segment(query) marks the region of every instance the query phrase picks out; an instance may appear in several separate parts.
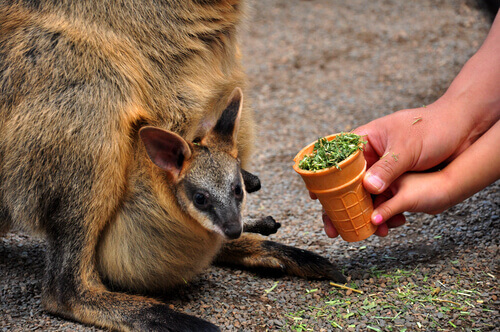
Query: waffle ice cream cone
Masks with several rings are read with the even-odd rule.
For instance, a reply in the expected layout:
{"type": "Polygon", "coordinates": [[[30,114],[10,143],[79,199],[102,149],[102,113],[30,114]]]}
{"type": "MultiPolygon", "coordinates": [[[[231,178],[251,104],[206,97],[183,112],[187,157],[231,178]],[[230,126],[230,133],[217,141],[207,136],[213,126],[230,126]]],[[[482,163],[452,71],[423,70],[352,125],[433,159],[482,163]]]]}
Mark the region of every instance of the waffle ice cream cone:
{"type": "MultiPolygon", "coordinates": [[[[335,167],[317,171],[311,171],[300,169],[297,165],[304,155],[311,154],[314,147],[314,143],[312,143],[300,151],[294,159],[295,163],[293,167],[296,172],[300,174],[306,185],[307,189],[316,195],[338,232],[345,241],[352,242],[360,241],[366,239],[376,231],[377,227],[371,223],[370,218],[373,208],[372,200],[370,195],[363,187],[362,182],[366,169],[366,162],[363,155],[363,151],[359,150],[339,164],[340,170],[335,167]]],[[[326,137],[329,141],[337,135],[331,135],[326,137]]]]}

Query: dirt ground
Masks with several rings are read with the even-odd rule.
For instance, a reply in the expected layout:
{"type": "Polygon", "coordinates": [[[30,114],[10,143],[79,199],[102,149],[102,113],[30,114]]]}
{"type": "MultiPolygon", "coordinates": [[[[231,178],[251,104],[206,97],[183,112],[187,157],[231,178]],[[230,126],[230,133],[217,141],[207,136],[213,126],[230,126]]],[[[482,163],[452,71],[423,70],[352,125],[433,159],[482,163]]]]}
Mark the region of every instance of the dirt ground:
{"type": "MultiPolygon", "coordinates": [[[[267,0],[254,1],[241,40],[251,99],[256,112],[259,132],[252,169],[261,178],[263,189],[249,197],[248,216],[271,215],[284,225],[272,240],[314,251],[336,262],[350,279],[348,286],[364,292],[359,293],[334,287],[327,281],[313,281],[290,277],[264,277],[230,268],[212,267],[195,282],[171,295],[169,302],[177,310],[196,315],[221,326],[224,331],[330,331],[335,329],[349,331],[499,331],[499,289],[500,200],[499,181],[466,201],[438,216],[410,213],[408,224],[393,231],[385,238],[371,237],[367,240],[351,244],[338,239],[330,239],[323,233],[320,203],[310,200],[301,180],[291,168],[293,157],[299,149],[320,136],[352,129],[380,116],[399,110],[429,104],[441,95],[466,61],[481,46],[491,23],[491,17],[472,0],[380,0],[374,1],[352,0],[267,0]]],[[[10,233],[0,240],[0,331],[92,331],[97,329],[61,319],[43,312],[40,304],[41,278],[43,271],[44,242],[21,233],[10,233]]]]}

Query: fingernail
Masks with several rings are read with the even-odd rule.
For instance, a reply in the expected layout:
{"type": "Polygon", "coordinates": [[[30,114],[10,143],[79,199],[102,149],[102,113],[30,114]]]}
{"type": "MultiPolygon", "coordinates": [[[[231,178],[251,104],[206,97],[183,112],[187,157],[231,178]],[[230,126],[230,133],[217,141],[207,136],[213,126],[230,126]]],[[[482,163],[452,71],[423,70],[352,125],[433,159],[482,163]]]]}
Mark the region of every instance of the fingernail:
{"type": "Polygon", "coordinates": [[[381,189],[384,185],[384,183],[378,176],[370,174],[367,174],[367,181],[374,187],[378,190],[382,190],[381,189]]]}
{"type": "Polygon", "coordinates": [[[376,214],[372,219],[374,224],[377,225],[378,225],[382,224],[383,220],[383,218],[380,214],[376,214]]]}

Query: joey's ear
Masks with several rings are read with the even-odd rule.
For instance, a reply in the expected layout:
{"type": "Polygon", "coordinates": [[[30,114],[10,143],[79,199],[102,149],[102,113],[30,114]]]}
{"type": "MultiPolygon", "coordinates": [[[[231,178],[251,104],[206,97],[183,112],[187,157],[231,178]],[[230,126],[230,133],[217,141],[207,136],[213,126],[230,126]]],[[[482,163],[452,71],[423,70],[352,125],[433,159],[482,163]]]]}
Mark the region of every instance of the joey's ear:
{"type": "Polygon", "coordinates": [[[185,140],[178,135],[172,132],[155,127],[151,127],[143,127],[139,132],[141,138],[144,144],[149,157],[153,163],[162,169],[170,173],[175,178],[178,176],[186,159],[190,158],[191,154],[191,149],[185,140]]]}
{"type": "Polygon", "coordinates": [[[222,113],[217,122],[213,128],[211,134],[219,140],[235,145],[240,121],[242,108],[243,98],[242,92],[240,88],[235,88],[229,98],[228,104],[222,113]]]}

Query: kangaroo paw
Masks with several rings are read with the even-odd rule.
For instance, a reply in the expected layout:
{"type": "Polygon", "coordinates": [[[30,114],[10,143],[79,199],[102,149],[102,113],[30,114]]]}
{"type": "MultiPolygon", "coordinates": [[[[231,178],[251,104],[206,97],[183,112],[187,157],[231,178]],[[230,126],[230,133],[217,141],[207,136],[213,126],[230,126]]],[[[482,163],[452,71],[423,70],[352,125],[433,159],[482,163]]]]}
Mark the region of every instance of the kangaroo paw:
{"type": "Polygon", "coordinates": [[[282,227],[280,223],[275,221],[275,220],[272,216],[268,216],[260,219],[256,219],[250,221],[244,225],[244,232],[252,233],[256,233],[267,236],[276,233],[279,228],[282,227]]]}
{"type": "Polygon", "coordinates": [[[261,185],[260,180],[257,176],[252,174],[249,172],[242,169],[241,171],[245,186],[246,191],[249,193],[255,192],[261,189],[261,185]]]}

